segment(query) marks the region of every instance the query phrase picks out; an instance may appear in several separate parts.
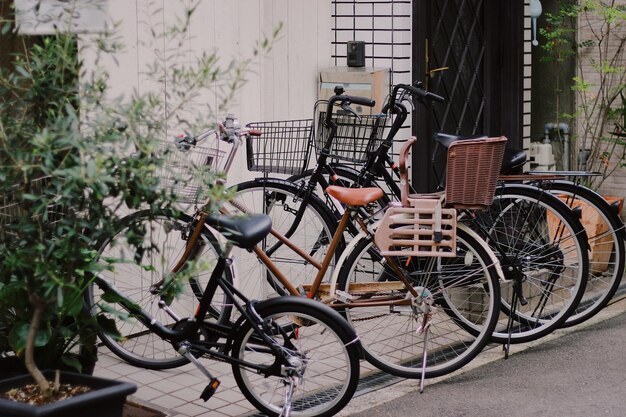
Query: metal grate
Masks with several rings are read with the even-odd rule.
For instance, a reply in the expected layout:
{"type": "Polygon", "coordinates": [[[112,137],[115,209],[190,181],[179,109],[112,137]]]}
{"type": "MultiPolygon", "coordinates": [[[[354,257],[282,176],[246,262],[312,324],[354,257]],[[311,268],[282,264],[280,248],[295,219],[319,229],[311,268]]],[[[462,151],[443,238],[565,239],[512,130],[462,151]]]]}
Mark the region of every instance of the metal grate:
{"type": "Polygon", "coordinates": [[[483,124],[486,100],[483,82],[483,71],[485,59],[484,12],[484,1],[449,0],[444,2],[435,1],[431,3],[435,20],[428,50],[430,63],[428,68],[440,68],[447,67],[446,76],[438,76],[431,81],[429,88],[434,92],[447,98],[446,105],[432,107],[439,130],[451,133],[473,135],[484,131],[483,124]]]}

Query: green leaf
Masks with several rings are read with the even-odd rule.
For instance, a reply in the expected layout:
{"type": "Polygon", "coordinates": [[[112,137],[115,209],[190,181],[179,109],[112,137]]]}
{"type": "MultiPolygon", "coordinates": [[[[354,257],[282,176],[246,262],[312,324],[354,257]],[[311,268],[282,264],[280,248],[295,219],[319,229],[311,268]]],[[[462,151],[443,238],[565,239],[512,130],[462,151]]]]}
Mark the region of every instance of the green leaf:
{"type": "MultiPolygon", "coordinates": [[[[17,323],[11,330],[9,334],[9,343],[15,352],[21,352],[25,347],[30,325],[30,323],[17,323]]],[[[52,333],[50,329],[41,329],[36,333],[35,343],[35,347],[41,347],[47,345],[50,339],[52,333]]]]}
{"type": "Polygon", "coordinates": [[[105,334],[112,336],[119,340],[123,337],[117,328],[115,320],[100,314],[96,318],[99,329],[101,331],[105,334]]]}
{"type": "Polygon", "coordinates": [[[71,355],[62,355],[61,360],[64,364],[69,366],[74,369],[81,374],[82,370],[82,365],[78,359],[75,356],[71,355]]]}

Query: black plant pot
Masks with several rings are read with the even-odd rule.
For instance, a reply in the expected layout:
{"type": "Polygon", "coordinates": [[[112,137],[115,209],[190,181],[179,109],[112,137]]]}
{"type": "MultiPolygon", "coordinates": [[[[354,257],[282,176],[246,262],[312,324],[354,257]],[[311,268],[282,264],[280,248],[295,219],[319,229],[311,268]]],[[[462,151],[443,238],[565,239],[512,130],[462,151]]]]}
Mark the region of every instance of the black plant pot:
{"type": "MultiPolygon", "coordinates": [[[[135,392],[137,388],[134,384],[61,371],[61,383],[89,386],[93,390],[62,401],[40,406],[34,406],[26,403],[22,403],[0,398],[0,416],[7,417],[122,417],[123,407],[127,396],[135,392]]],[[[30,375],[0,380],[0,393],[4,393],[10,389],[26,385],[33,382],[30,375]]],[[[54,371],[45,371],[44,375],[50,380],[54,379],[54,371]]]]}

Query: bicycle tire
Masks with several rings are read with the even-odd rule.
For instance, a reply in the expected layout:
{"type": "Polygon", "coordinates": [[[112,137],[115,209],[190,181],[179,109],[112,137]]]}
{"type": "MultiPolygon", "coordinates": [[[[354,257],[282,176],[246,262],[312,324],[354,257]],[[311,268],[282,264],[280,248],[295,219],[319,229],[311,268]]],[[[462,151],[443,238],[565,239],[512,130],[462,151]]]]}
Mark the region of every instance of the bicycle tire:
{"type": "MultiPolygon", "coordinates": [[[[294,360],[306,362],[306,371],[303,376],[304,380],[296,394],[297,400],[293,403],[292,416],[305,417],[317,416],[322,417],[335,415],[350,401],[357,387],[359,376],[359,349],[354,332],[337,312],[318,302],[301,297],[283,297],[259,302],[255,307],[265,324],[263,329],[271,329],[275,323],[279,329],[289,329],[282,335],[273,334],[275,340],[280,339],[280,345],[292,353],[294,349],[305,358],[293,355],[294,360]],[[294,323],[306,323],[301,325],[294,326],[294,323]]],[[[259,410],[266,415],[277,416],[281,411],[285,388],[284,377],[266,377],[253,370],[248,370],[233,362],[232,368],[236,382],[245,397],[259,410]]],[[[263,344],[258,342],[254,331],[248,322],[244,322],[237,332],[233,344],[232,354],[234,358],[256,364],[271,367],[275,362],[275,355],[263,344]]]]}
{"type": "MultiPolygon", "coordinates": [[[[452,258],[409,258],[396,259],[397,263],[407,270],[419,293],[431,299],[433,304],[443,309],[444,314],[434,314],[429,330],[428,351],[424,377],[429,378],[444,375],[459,369],[478,355],[489,340],[498,318],[500,298],[498,275],[493,259],[485,247],[471,231],[457,229],[457,256],[452,258]]],[[[424,338],[416,332],[424,317],[424,312],[417,307],[392,307],[388,305],[348,308],[343,313],[359,335],[366,359],[372,364],[382,370],[396,376],[408,378],[422,378],[424,338]]],[[[362,238],[348,255],[339,273],[337,283],[338,289],[350,293],[350,283],[360,282],[397,280],[378,252],[371,238],[362,238]]]]}
{"type": "MultiPolygon", "coordinates": [[[[163,324],[173,326],[175,322],[158,304],[161,296],[150,291],[151,285],[160,280],[181,257],[187,242],[181,235],[180,227],[190,224],[193,219],[184,213],[174,217],[170,211],[153,212],[147,210],[134,213],[124,218],[118,232],[98,243],[97,248],[101,262],[105,263],[108,257],[126,260],[112,264],[112,269],[103,271],[100,276],[113,284],[126,296],[163,324]],[[133,248],[128,246],[129,239],[141,244],[145,251],[140,258],[135,258],[133,248]]],[[[99,335],[102,342],[117,356],[134,366],[150,369],[169,369],[185,365],[189,361],[177,353],[169,342],[152,333],[138,320],[127,318],[116,313],[121,310],[102,298],[103,292],[93,283],[86,297],[92,316],[113,320],[122,338],[100,328],[99,335]]],[[[193,317],[202,292],[200,282],[205,283],[212,272],[210,261],[217,258],[220,247],[214,235],[205,226],[191,260],[207,257],[207,264],[196,271],[190,270],[189,282],[179,288],[180,294],[167,306],[182,318],[193,317]]],[[[223,293],[215,296],[209,315],[219,323],[226,323],[232,307],[223,293]]],[[[222,279],[233,281],[231,270],[227,268],[222,279]]]]}
{"type": "Polygon", "coordinates": [[[588,224],[583,220],[591,252],[589,263],[589,273],[586,287],[582,298],[575,310],[562,326],[568,327],[582,323],[592,317],[604,308],[612,298],[620,285],[624,271],[625,254],[624,231],[624,225],[614,209],[598,194],[590,189],[571,182],[561,181],[540,183],[540,187],[556,195],[570,207],[581,206],[583,219],[589,219],[588,224]]]}
{"type": "Polygon", "coordinates": [[[491,340],[498,343],[524,343],[543,337],[561,326],[574,310],[584,293],[589,267],[585,232],[581,223],[564,203],[549,193],[532,186],[515,184],[505,184],[497,187],[492,205],[485,210],[476,212],[468,219],[473,228],[478,226],[481,235],[499,257],[505,276],[510,279],[502,284],[502,314],[498,325],[491,340]],[[518,272],[522,275],[522,295],[529,301],[525,306],[514,302],[514,274],[518,272]]]}
{"type": "MultiPolygon", "coordinates": [[[[273,227],[284,236],[296,221],[296,214],[301,208],[303,190],[290,182],[269,178],[244,182],[232,187],[237,192],[224,206],[228,212],[236,214],[242,212],[232,204],[243,205],[250,212],[268,214],[272,219],[273,227]]],[[[291,236],[287,236],[291,242],[321,263],[326,253],[337,227],[337,221],[329,210],[316,195],[311,195],[305,208],[297,228],[291,236]]],[[[287,295],[287,292],[280,283],[258,259],[254,253],[234,247],[235,285],[247,298],[261,300],[276,296],[287,295]]],[[[311,284],[318,271],[315,266],[306,261],[282,243],[279,248],[268,255],[277,268],[296,288],[303,284],[311,284]]],[[[279,241],[270,234],[258,246],[265,251],[274,247],[279,241]]],[[[343,247],[343,240],[335,252],[333,264],[338,259],[343,247]]]]}

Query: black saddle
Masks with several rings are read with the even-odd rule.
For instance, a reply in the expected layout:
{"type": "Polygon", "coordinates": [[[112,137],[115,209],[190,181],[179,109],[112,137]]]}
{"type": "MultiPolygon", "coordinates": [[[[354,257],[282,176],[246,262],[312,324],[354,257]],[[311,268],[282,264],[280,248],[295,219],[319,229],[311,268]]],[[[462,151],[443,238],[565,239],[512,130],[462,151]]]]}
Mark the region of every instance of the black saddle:
{"type": "Polygon", "coordinates": [[[207,215],[206,224],[214,228],[228,239],[238,246],[245,249],[251,249],[265,237],[270,231],[272,227],[272,222],[269,216],[262,214],[242,215],[230,216],[218,214],[207,215]]]}
{"type": "MultiPolygon", "coordinates": [[[[527,156],[524,150],[507,148],[504,153],[502,165],[500,174],[507,175],[521,173],[523,166],[527,160],[527,156]]],[[[455,135],[444,133],[435,133],[434,140],[445,148],[447,149],[453,142],[461,140],[467,140],[485,138],[488,136],[482,135],[473,135],[469,136],[459,135],[455,135]]]]}

